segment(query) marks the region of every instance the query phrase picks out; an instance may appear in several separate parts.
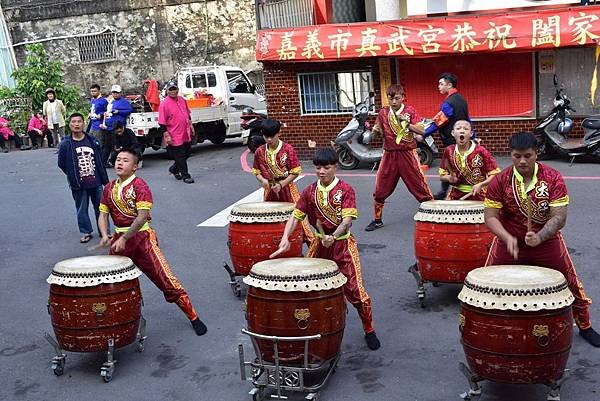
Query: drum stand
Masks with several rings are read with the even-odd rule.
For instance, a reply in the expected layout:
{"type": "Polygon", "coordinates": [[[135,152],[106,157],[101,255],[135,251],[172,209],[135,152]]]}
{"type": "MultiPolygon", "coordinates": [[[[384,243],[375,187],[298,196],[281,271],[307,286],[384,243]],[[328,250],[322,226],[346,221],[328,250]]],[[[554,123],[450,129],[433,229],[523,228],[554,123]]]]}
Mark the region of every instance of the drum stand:
{"type": "MultiPolygon", "coordinates": [[[[421,308],[425,308],[425,298],[426,294],[425,283],[428,282],[423,279],[419,271],[418,265],[415,261],[415,263],[409,267],[408,272],[412,274],[417,284],[417,289],[416,294],[420,304],[421,308]]],[[[434,287],[439,287],[439,282],[431,282],[434,287]]]]}
{"type": "MultiPolygon", "coordinates": [[[[469,391],[460,394],[460,397],[464,400],[473,400],[478,399],[481,395],[481,388],[478,383],[485,379],[471,371],[467,365],[462,362],[459,363],[459,368],[466,377],[469,383],[469,391]]],[[[544,384],[551,388],[546,399],[548,401],[561,401],[560,392],[562,384],[569,378],[570,374],[568,369],[565,369],[561,378],[557,380],[544,384]]]]}
{"type": "Polygon", "coordinates": [[[248,335],[251,339],[254,350],[257,356],[253,361],[245,361],[243,345],[238,344],[241,376],[242,381],[251,381],[254,387],[249,393],[254,401],[259,401],[265,399],[265,392],[267,388],[275,389],[275,393],[268,398],[281,400],[289,398],[281,393],[283,391],[306,392],[305,400],[319,401],[320,391],[335,370],[341,354],[339,353],[334,357],[320,364],[308,363],[308,357],[309,341],[321,339],[321,334],[308,336],[292,337],[286,337],[268,336],[255,333],[242,329],[242,333],[248,335]],[[304,359],[302,365],[289,366],[280,364],[279,343],[284,341],[304,341],[304,359]],[[274,363],[266,362],[262,357],[257,340],[272,340],[273,347],[274,363]],[[306,380],[309,375],[313,378],[318,377],[317,384],[307,384],[306,380]],[[251,377],[247,379],[246,368],[250,366],[251,377]]]}
{"type": "MultiPolygon", "coordinates": [[[[44,337],[54,349],[56,353],[51,362],[52,363],[51,367],[55,375],[59,376],[63,375],[66,361],[66,355],[61,348],[57,341],[48,332],[44,333],[44,337]]],[[[100,374],[105,382],[111,382],[115,368],[117,362],[114,358],[114,352],[115,350],[113,337],[107,340],[107,361],[103,363],[100,370],[100,374]]],[[[146,328],[146,319],[141,315],[139,325],[135,340],[137,343],[137,351],[141,353],[144,349],[144,342],[147,337],[145,334],[146,328]]]]}
{"type": "Polygon", "coordinates": [[[238,279],[240,275],[235,272],[227,263],[228,262],[223,262],[223,267],[229,275],[230,279],[230,280],[229,284],[234,295],[239,298],[241,295],[241,285],[238,279]]]}

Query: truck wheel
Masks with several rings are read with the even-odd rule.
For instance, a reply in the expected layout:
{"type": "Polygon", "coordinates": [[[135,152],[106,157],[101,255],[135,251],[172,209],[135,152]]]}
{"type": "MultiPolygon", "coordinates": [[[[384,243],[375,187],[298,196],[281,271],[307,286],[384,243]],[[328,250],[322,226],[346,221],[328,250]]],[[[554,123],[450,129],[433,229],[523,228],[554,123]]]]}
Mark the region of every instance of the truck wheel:
{"type": "Polygon", "coordinates": [[[217,121],[219,122],[212,123],[210,127],[207,132],[207,138],[214,144],[221,144],[225,141],[227,133],[227,127],[223,121],[217,121]]]}

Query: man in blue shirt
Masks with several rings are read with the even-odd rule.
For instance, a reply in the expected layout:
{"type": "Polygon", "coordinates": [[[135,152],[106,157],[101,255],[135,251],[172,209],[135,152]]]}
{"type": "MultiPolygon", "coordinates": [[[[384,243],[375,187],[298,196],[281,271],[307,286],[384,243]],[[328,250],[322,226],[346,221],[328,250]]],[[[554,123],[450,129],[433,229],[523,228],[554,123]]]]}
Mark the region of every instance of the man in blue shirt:
{"type": "Polygon", "coordinates": [[[103,151],[103,161],[107,163],[110,152],[113,146],[112,138],[114,137],[114,124],[117,122],[121,122],[125,128],[126,127],[127,119],[129,115],[133,112],[133,108],[127,99],[122,97],[122,90],[120,85],[113,85],[111,89],[112,101],[108,103],[107,111],[105,114],[104,124],[100,126],[110,132],[109,138],[108,151],[105,161],[103,151]]]}
{"type": "Polygon", "coordinates": [[[108,176],[100,155],[101,151],[97,140],[84,132],[84,119],[82,114],[74,113],[69,120],[70,136],[66,136],[60,144],[58,156],[58,167],[66,174],[68,183],[75,203],[79,229],[83,236],[80,240],[81,243],[89,242],[92,238],[93,229],[88,210],[90,199],[98,222],[99,215],[99,207],[104,185],[108,183],[108,176]]]}
{"type": "Polygon", "coordinates": [[[107,158],[104,157],[105,153],[110,151],[110,149],[105,149],[105,142],[108,142],[108,132],[100,127],[104,120],[106,111],[107,111],[108,101],[102,96],[99,84],[93,84],[90,88],[90,109],[89,118],[90,120],[88,133],[97,139],[102,150],[102,159],[104,162],[107,158]]]}
{"type": "MultiPolygon", "coordinates": [[[[442,142],[445,147],[456,143],[452,134],[453,127],[456,121],[463,120],[471,122],[468,109],[468,104],[462,95],[458,93],[457,86],[458,79],[454,74],[445,72],[438,77],[438,89],[441,94],[447,96],[440,107],[440,111],[433,117],[433,122],[425,129],[424,138],[439,130],[442,142]]],[[[441,191],[434,195],[434,199],[445,199],[449,186],[449,182],[442,182],[442,186],[441,191]]]]}

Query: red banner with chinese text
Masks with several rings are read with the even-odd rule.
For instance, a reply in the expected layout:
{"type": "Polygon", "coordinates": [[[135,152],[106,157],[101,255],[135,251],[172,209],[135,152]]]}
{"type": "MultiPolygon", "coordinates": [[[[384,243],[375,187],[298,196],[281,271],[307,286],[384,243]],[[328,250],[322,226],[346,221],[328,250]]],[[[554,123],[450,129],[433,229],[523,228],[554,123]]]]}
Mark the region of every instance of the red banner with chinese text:
{"type": "Polygon", "coordinates": [[[258,61],[325,61],[371,57],[429,57],[441,54],[458,54],[478,52],[523,51],[561,47],[590,45],[600,38],[600,5],[562,9],[554,9],[496,15],[492,14],[411,20],[342,24],[333,24],[258,31],[256,55],[258,61]]]}

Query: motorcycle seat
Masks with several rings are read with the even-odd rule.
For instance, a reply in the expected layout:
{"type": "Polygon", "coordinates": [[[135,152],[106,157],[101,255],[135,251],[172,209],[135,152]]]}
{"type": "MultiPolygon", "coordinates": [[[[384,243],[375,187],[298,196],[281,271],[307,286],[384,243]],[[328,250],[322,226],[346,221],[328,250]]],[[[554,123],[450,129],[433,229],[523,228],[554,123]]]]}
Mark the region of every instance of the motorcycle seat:
{"type": "Polygon", "coordinates": [[[584,128],[595,129],[593,130],[600,129],[600,116],[593,116],[595,117],[587,118],[581,123],[584,128]]]}

